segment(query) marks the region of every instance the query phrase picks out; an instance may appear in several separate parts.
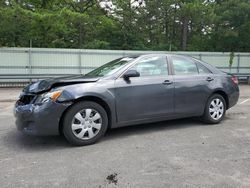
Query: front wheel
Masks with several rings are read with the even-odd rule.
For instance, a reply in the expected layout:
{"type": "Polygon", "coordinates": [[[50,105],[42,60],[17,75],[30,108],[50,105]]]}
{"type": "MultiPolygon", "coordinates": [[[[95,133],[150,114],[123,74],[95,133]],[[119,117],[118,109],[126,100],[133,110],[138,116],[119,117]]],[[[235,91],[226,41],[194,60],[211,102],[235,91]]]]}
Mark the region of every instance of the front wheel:
{"type": "Polygon", "coordinates": [[[80,146],[92,144],[99,140],[105,133],[107,129],[108,125],[108,119],[107,114],[103,107],[98,104],[94,102],[89,101],[85,101],[83,102],[79,102],[73,105],[68,111],[65,115],[63,123],[63,131],[64,135],[66,138],[71,144],[80,146]]]}
{"type": "Polygon", "coordinates": [[[205,123],[214,124],[216,124],[222,121],[225,115],[226,109],[226,105],[225,100],[222,96],[218,94],[214,94],[208,99],[203,116],[202,118],[205,123]]]}

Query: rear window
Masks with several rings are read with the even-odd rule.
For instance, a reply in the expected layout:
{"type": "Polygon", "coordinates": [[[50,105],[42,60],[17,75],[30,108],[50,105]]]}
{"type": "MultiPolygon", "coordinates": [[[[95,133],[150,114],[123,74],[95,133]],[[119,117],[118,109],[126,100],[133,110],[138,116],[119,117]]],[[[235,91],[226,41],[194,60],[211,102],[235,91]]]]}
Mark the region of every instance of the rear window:
{"type": "Polygon", "coordinates": [[[199,59],[193,58],[192,58],[197,64],[198,65],[199,64],[206,68],[209,72],[209,73],[213,73],[213,71],[216,71],[221,72],[221,70],[217,69],[212,65],[199,59]]]}
{"type": "Polygon", "coordinates": [[[200,75],[201,74],[211,74],[211,72],[208,68],[201,64],[197,62],[197,67],[200,75]]]}
{"type": "Polygon", "coordinates": [[[196,63],[191,60],[187,58],[182,57],[172,56],[172,59],[174,70],[175,75],[198,75],[198,70],[196,64],[196,63]]]}

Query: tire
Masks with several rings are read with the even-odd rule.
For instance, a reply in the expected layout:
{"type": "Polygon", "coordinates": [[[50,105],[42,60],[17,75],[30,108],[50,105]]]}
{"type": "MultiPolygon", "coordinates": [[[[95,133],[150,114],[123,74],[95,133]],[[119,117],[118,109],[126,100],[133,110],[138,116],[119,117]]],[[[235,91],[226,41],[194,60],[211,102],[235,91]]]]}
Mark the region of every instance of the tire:
{"type": "Polygon", "coordinates": [[[104,108],[100,105],[94,102],[90,101],[83,101],[75,104],[67,111],[64,117],[63,122],[63,133],[68,142],[72,144],[72,145],[81,146],[93,144],[103,137],[108,127],[108,119],[107,114],[104,108]]]}
{"type": "Polygon", "coordinates": [[[226,104],[225,100],[221,95],[217,94],[212,94],[214,95],[210,96],[206,104],[203,116],[202,117],[203,122],[210,124],[215,124],[220,123],[223,119],[225,115],[226,109],[226,104]]]}

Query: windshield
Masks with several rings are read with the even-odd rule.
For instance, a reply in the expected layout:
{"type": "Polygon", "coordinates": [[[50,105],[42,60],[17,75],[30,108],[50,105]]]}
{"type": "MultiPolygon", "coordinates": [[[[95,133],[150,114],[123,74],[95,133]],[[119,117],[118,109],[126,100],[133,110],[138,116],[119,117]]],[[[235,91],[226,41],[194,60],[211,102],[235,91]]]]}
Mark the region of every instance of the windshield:
{"type": "Polygon", "coordinates": [[[98,68],[97,68],[90,72],[85,75],[87,76],[107,76],[112,74],[116,72],[133,60],[137,57],[123,57],[125,58],[120,58],[112,61],[98,68]]]}

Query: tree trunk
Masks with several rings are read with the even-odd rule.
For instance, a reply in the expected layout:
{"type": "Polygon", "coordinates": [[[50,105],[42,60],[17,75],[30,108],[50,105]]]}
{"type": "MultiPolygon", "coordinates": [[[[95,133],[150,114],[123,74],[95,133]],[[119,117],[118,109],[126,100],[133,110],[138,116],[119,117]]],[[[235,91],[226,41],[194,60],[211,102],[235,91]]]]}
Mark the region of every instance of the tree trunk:
{"type": "Polygon", "coordinates": [[[174,7],[173,19],[172,22],[172,31],[169,37],[170,41],[168,42],[170,43],[169,47],[169,51],[172,51],[172,43],[173,45],[176,37],[176,11],[177,13],[176,4],[174,7]]]}
{"type": "Polygon", "coordinates": [[[169,29],[168,24],[169,26],[168,19],[168,12],[169,11],[165,10],[165,19],[164,17],[165,24],[165,39],[167,44],[169,41],[169,29]]]}
{"type": "Polygon", "coordinates": [[[80,20],[79,27],[79,48],[81,49],[83,46],[83,24],[80,20]]]}
{"type": "Polygon", "coordinates": [[[188,21],[189,21],[187,17],[184,17],[182,21],[182,31],[181,44],[181,48],[184,52],[186,50],[187,46],[188,31],[188,21]]]}

